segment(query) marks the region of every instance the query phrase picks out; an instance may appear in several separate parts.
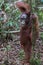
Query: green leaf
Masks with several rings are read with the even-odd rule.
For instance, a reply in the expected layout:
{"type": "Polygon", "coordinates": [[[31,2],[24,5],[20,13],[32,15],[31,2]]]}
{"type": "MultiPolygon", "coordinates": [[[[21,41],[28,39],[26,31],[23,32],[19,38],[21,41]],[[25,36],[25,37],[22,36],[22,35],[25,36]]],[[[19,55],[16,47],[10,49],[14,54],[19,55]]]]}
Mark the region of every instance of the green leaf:
{"type": "Polygon", "coordinates": [[[6,50],[9,50],[7,51],[11,50],[11,46],[9,45],[7,45],[6,50]]]}

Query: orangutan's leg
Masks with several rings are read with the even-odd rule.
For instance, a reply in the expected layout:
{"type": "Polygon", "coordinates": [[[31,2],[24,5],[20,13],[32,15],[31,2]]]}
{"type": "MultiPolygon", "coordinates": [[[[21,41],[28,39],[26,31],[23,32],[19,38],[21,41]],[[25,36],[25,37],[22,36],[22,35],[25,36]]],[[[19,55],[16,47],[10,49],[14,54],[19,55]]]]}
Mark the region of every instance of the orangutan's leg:
{"type": "Polygon", "coordinates": [[[26,61],[27,62],[29,63],[30,61],[32,49],[32,45],[27,44],[24,49],[26,61]]]}

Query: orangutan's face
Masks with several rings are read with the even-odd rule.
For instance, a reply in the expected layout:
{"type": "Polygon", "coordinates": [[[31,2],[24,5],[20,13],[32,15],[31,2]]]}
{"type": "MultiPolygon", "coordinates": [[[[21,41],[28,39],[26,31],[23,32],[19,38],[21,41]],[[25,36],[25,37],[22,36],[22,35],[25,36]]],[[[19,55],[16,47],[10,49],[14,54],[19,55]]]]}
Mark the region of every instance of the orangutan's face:
{"type": "Polygon", "coordinates": [[[27,17],[26,13],[22,13],[21,17],[20,15],[21,26],[24,26],[25,24],[25,22],[27,17]]]}
{"type": "Polygon", "coordinates": [[[26,13],[24,12],[23,12],[20,17],[21,26],[24,26],[25,24],[28,25],[30,21],[30,16],[31,12],[26,13]]]}

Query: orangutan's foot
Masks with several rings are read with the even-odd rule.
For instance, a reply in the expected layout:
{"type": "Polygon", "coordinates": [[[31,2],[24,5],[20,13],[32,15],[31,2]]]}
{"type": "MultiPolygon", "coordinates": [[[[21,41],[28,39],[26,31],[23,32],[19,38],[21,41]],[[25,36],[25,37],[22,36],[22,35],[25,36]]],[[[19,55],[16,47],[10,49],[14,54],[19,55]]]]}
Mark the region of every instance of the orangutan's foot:
{"type": "Polygon", "coordinates": [[[29,61],[25,60],[23,60],[22,63],[22,65],[30,65],[29,61]]]}
{"type": "Polygon", "coordinates": [[[30,63],[22,63],[22,65],[30,65],[30,63]]]}

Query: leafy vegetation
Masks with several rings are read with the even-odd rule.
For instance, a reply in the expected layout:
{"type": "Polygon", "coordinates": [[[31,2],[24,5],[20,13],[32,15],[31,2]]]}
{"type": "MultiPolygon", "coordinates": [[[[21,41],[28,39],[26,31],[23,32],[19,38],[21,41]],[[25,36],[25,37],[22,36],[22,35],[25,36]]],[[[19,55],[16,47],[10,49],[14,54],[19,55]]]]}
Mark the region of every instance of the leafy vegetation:
{"type": "Polygon", "coordinates": [[[41,65],[41,63],[39,59],[37,58],[31,58],[30,63],[32,65],[41,65]]]}
{"type": "Polygon", "coordinates": [[[24,51],[22,50],[20,50],[19,55],[19,57],[21,60],[24,59],[24,51]]]}

